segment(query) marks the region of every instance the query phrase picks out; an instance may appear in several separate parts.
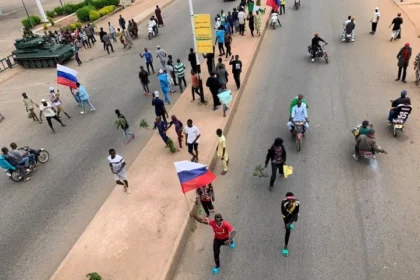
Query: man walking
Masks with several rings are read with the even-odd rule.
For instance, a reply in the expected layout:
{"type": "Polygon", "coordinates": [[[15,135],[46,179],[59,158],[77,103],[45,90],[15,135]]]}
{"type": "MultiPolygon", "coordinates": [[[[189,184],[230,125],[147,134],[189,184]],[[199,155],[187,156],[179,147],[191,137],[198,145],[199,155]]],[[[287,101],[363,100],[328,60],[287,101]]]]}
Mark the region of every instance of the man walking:
{"type": "Polygon", "coordinates": [[[57,117],[61,119],[60,114],[62,111],[68,118],[69,119],[71,118],[65,111],[61,101],[60,98],[60,94],[58,89],[56,93],[54,87],[50,87],[50,99],[51,103],[57,110],[57,117]]]}
{"type": "Polygon", "coordinates": [[[410,43],[406,43],[404,47],[402,48],[401,49],[397,55],[399,71],[398,69],[398,76],[396,80],[394,80],[399,82],[400,78],[403,83],[406,83],[406,78],[407,66],[408,68],[410,57],[411,59],[412,50],[410,46],[410,43]],[[402,78],[401,76],[402,73],[402,78]]]}
{"type": "Polygon", "coordinates": [[[215,59],[214,51],[215,53],[215,48],[213,45],[213,51],[214,52],[210,53],[203,54],[203,56],[206,60],[206,63],[208,70],[210,76],[215,70],[215,64],[214,57],[215,59]]]}
{"type": "Polygon", "coordinates": [[[394,18],[389,27],[391,27],[393,24],[392,31],[392,32],[390,40],[391,41],[398,39],[400,39],[401,25],[403,24],[403,20],[401,16],[401,13],[398,13],[397,17],[394,18]]]}
{"type": "Polygon", "coordinates": [[[126,29],[126,22],[124,18],[123,18],[121,14],[119,17],[119,25],[123,31],[126,29]]]}
{"type": "Polygon", "coordinates": [[[103,49],[106,50],[106,46],[104,41],[103,38],[105,34],[107,34],[103,29],[101,26],[99,34],[100,40],[103,44],[103,49]]]}
{"type": "Polygon", "coordinates": [[[206,85],[209,89],[212,95],[213,101],[213,111],[217,110],[218,108],[221,104],[219,99],[217,95],[218,95],[218,91],[220,87],[215,73],[211,73],[206,82],[206,85]]]}
{"type": "Polygon", "coordinates": [[[168,58],[167,65],[171,66],[173,71],[171,72],[171,76],[173,80],[175,86],[177,86],[178,85],[177,80],[175,74],[174,68],[172,55],[168,55],[168,58]]]}
{"type": "Polygon", "coordinates": [[[161,49],[161,48],[158,44],[156,52],[157,56],[157,59],[158,57],[161,63],[163,68],[165,68],[166,64],[166,59],[167,55],[164,49],[161,49]]]}
{"type": "Polygon", "coordinates": [[[213,248],[215,264],[216,264],[212,271],[213,276],[214,275],[218,274],[220,267],[220,247],[224,245],[228,245],[232,249],[236,247],[234,240],[236,234],[236,230],[232,226],[231,224],[226,221],[224,221],[221,214],[217,214],[214,216],[214,220],[210,220],[206,218],[205,219],[197,216],[196,214],[190,213],[190,217],[194,218],[198,222],[204,224],[209,225],[213,228],[214,234],[213,248]]]}
{"type": "Polygon", "coordinates": [[[38,108],[39,108],[38,104],[37,104],[24,92],[23,94],[22,92],[23,101],[26,111],[27,112],[29,117],[33,119],[33,121],[37,121],[40,122],[40,121],[36,115],[36,114],[34,111],[34,105],[38,108]]]}
{"type": "Polygon", "coordinates": [[[85,114],[86,112],[86,104],[89,105],[90,109],[90,111],[96,111],[96,110],[91,102],[90,103],[89,95],[87,92],[87,91],[84,86],[81,86],[80,83],[77,82],[76,84],[77,88],[77,92],[76,93],[78,96],[81,104],[82,110],[80,113],[81,114],[85,114]]]}
{"type": "Polygon", "coordinates": [[[218,43],[219,55],[220,56],[226,55],[225,54],[224,45],[225,33],[224,28],[221,26],[216,32],[215,46],[217,42],[218,43]]]}
{"type": "Polygon", "coordinates": [[[39,106],[40,112],[39,119],[42,124],[42,114],[44,114],[47,120],[48,124],[52,130],[55,135],[55,131],[53,127],[51,119],[54,119],[61,124],[62,128],[63,127],[67,126],[61,122],[61,121],[56,114],[56,112],[52,105],[44,99],[41,100],[41,105],[39,106]]]}
{"type": "Polygon", "coordinates": [[[149,96],[150,96],[150,91],[148,85],[150,82],[148,76],[149,78],[149,73],[146,71],[145,71],[143,66],[140,66],[139,78],[141,83],[144,90],[144,95],[149,96]]]}
{"type": "Polygon", "coordinates": [[[289,253],[288,248],[289,239],[291,230],[295,229],[293,223],[298,221],[299,210],[300,206],[300,202],[295,198],[293,193],[292,192],[288,192],[287,194],[286,192],[286,198],[282,200],[281,206],[281,210],[285,227],[286,232],[285,233],[285,245],[282,251],[283,256],[287,257],[289,253]]]}
{"type": "Polygon", "coordinates": [[[154,74],[155,72],[154,73],[153,62],[153,55],[149,52],[147,48],[144,48],[144,52],[140,54],[140,57],[145,58],[146,68],[147,66],[147,71],[150,75],[149,67],[149,65],[152,70],[154,74]]]}
{"type": "Polygon", "coordinates": [[[200,89],[199,83],[200,83],[198,74],[192,69],[191,72],[192,84],[191,88],[192,92],[192,102],[195,101],[195,93],[197,93],[199,95],[201,103],[206,104],[206,102],[204,99],[204,95],[201,93],[200,92],[199,87],[200,89]]]}
{"type": "Polygon", "coordinates": [[[235,55],[235,60],[233,56],[232,56],[229,64],[232,65],[232,73],[234,77],[235,82],[238,90],[240,89],[241,82],[240,80],[240,76],[242,69],[242,63],[239,59],[239,55],[235,55]]]}
{"type": "Polygon", "coordinates": [[[215,201],[215,197],[213,187],[211,183],[206,186],[201,187],[196,190],[196,205],[199,205],[199,201],[201,204],[207,216],[207,219],[210,215],[210,211],[213,212],[215,211],[215,208],[212,203],[213,202],[215,201]]]}
{"type": "Polygon", "coordinates": [[[169,106],[171,103],[169,97],[169,85],[167,77],[167,73],[165,73],[161,68],[158,73],[158,79],[160,83],[161,89],[164,95],[165,101],[169,106]]]}
{"type": "Polygon", "coordinates": [[[115,44],[117,41],[117,34],[114,26],[109,22],[108,21],[109,29],[109,33],[115,44]]]}
{"type": "Polygon", "coordinates": [[[154,93],[154,98],[152,101],[152,106],[156,107],[155,108],[155,115],[158,116],[162,117],[162,118],[166,123],[167,121],[166,116],[169,117],[164,104],[163,100],[159,98],[159,93],[160,92],[156,91],[154,93]]]}
{"type": "Polygon", "coordinates": [[[114,175],[114,178],[116,182],[116,184],[124,186],[124,190],[127,194],[131,192],[130,191],[129,185],[125,168],[126,164],[125,160],[120,155],[116,154],[116,153],[115,149],[110,149],[109,152],[108,160],[111,171],[114,175]]]}
{"type": "Polygon", "coordinates": [[[376,6],[373,17],[371,21],[372,25],[371,23],[371,29],[372,29],[370,33],[372,35],[374,35],[376,32],[377,26],[380,18],[380,14],[378,6],[377,8],[376,6]]]}
{"type": "Polygon", "coordinates": [[[184,129],[183,123],[180,120],[179,121],[175,115],[172,115],[171,118],[171,122],[170,122],[168,127],[167,130],[169,130],[172,125],[174,125],[175,131],[177,135],[179,146],[180,149],[182,149],[182,140],[183,136],[182,133],[184,129]]]}
{"type": "Polygon", "coordinates": [[[265,169],[266,167],[267,169],[268,163],[271,159],[271,162],[272,172],[270,180],[269,190],[272,191],[276,177],[277,170],[278,170],[279,174],[283,176],[283,167],[286,161],[286,151],[283,145],[283,139],[281,138],[276,138],[273,144],[267,153],[265,163],[265,169]]]}
{"type": "Polygon", "coordinates": [[[281,16],[284,12],[285,15],[285,8],[286,0],[281,0],[280,10],[280,14],[281,16]]]}
{"type": "Polygon", "coordinates": [[[218,129],[217,128],[216,133],[218,137],[218,145],[216,149],[217,156],[221,159],[223,166],[223,170],[221,174],[221,175],[225,175],[227,173],[228,169],[229,159],[227,151],[226,142],[226,137],[223,135],[222,130],[223,129],[218,129]]]}
{"type": "Polygon", "coordinates": [[[193,122],[190,118],[187,121],[187,127],[184,128],[184,132],[186,136],[186,146],[188,146],[188,152],[193,156],[191,160],[191,162],[197,162],[199,161],[198,156],[198,151],[199,139],[201,135],[200,130],[194,124],[193,126],[193,122]]]}
{"type": "Polygon", "coordinates": [[[117,130],[120,126],[123,131],[123,134],[125,139],[125,143],[128,144],[130,140],[135,138],[135,137],[134,133],[129,130],[129,125],[124,115],[123,116],[117,108],[115,111],[118,119],[116,120],[117,126],[117,130]]]}
{"type": "Polygon", "coordinates": [[[88,38],[88,41],[90,44],[91,42],[93,46],[96,41],[96,39],[94,35],[94,31],[93,27],[89,24],[87,25],[86,25],[84,29],[85,33],[88,38]]]}
{"type": "Polygon", "coordinates": [[[157,116],[155,120],[154,127],[153,129],[158,129],[158,132],[166,146],[167,148],[168,146],[168,142],[167,144],[168,138],[167,134],[166,136],[167,127],[168,129],[168,124],[166,121],[162,121],[160,116],[157,116]]]}
{"type": "Polygon", "coordinates": [[[239,31],[240,35],[244,36],[245,26],[245,20],[246,16],[244,11],[241,7],[238,14],[239,31]]]}
{"type": "Polygon", "coordinates": [[[178,57],[177,62],[177,63],[174,68],[178,81],[179,86],[180,88],[180,92],[183,93],[183,91],[182,82],[183,82],[185,87],[187,87],[187,85],[185,77],[185,66],[178,57]]]}
{"type": "Polygon", "coordinates": [[[75,57],[75,59],[78,64],[79,67],[82,63],[81,59],[80,61],[79,52],[79,46],[77,45],[82,44],[77,40],[76,39],[74,43],[71,43],[72,50],[75,57]]]}
{"type": "Polygon", "coordinates": [[[108,54],[109,55],[110,53],[109,48],[111,48],[111,51],[114,52],[114,51],[111,41],[109,34],[105,34],[102,39],[105,47],[108,54]]]}
{"type": "Polygon", "coordinates": [[[225,33],[225,38],[224,38],[226,50],[226,55],[225,59],[227,62],[228,58],[228,57],[232,55],[231,48],[231,44],[233,40],[231,34],[229,33],[225,33]]]}
{"type": "Polygon", "coordinates": [[[190,48],[190,53],[188,55],[188,60],[190,63],[192,71],[193,69],[196,73],[197,71],[197,63],[196,54],[194,53],[194,49],[192,48],[190,48]]]}

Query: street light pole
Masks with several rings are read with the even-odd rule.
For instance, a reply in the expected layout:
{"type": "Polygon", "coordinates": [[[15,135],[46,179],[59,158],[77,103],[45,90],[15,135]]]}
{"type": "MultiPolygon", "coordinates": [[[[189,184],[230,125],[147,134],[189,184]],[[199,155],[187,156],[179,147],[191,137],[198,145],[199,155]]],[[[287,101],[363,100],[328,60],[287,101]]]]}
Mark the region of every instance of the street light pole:
{"type": "Polygon", "coordinates": [[[199,76],[199,90],[201,95],[200,98],[201,102],[205,103],[204,97],[203,84],[201,74],[201,67],[199,58],[198,54],[197,50],[198,51],[197,47],[195,29],[194,18],[194,14],[192,0],[188,0],[189,2],[189,7],[190,13],[191,23],[193,38],[194,46],[194,50],[196,57],[197,67],[196,67],[198,78],[199,76]]]}
{"type": "Polygon", "coordinates": [[[22,0],[22,3],[28,18],[30,24],[32,28],[34,27],[32,21],[28,12],[26,6],[24,2],[24,0],[22,0]]]}

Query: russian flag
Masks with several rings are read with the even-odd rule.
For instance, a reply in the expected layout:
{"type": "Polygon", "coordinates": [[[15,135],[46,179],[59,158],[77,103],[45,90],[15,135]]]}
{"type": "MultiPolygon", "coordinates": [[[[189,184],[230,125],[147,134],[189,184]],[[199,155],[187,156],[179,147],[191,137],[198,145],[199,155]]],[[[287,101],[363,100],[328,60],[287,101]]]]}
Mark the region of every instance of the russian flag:
{"type": "Polygon", "coordinates": [[[267,1],[266,5],[269,6],[271,6],[276,12],[280,6],[280,0],[267,0],[267,1]]]}
{"type": "Polygon", "coordinates": [[[215,174],[208,170],[206,165],[189,161],[180,161],[178,162],[174,162],[175,168],[178,174],[178,175],[183,193],[200,188],[214,181],[216,177],[215,174]]]}
{"type": "Polygon", "coordinates": [[[77,77],[78,72],[74,70],[59,64],[57,64],[57,84],[58,84],[70,87],[70,88],[75,89],[77,88],[76,83],[78,82],[77,77]]]}

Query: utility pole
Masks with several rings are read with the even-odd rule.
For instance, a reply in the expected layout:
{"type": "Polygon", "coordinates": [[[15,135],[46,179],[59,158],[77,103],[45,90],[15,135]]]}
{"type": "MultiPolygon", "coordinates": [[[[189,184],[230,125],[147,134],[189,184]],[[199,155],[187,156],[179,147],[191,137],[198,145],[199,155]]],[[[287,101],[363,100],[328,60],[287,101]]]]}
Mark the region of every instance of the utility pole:
{"type": "Polygon", "coordinates": [[[40,0],[35,0],[40,13],[41,19],[41,21],[45,23],[46,22],[48,22],[48,20],[45,13],[41,3],[40,0]]]}
{"type": "Polygon", "coordinates": [[[30,24],[32,28],[34,27],[32,21],[28,12],[26,6],[24,2],[24,0],[22,0],[22,3],[28,18],[30,24]]]}

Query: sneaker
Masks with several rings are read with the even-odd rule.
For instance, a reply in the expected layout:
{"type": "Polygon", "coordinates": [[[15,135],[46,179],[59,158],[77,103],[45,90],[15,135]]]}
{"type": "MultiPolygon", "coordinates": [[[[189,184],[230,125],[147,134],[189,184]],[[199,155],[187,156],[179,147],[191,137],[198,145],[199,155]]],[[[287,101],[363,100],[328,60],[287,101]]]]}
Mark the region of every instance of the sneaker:
{"type": "Polygon", "coordinates": [[[287,248],[285,246],[282,251],[282,255],[285,257],[287,257],[289,254],[289,252],[287,248]]]}
{"type": "Polygon", "coordinates": [[[82,111],[79,113],[82,114],[82,115],[86,113],[82,111]]]}
{"type": "Polygon", "coordinates": [[[353,153],[353,157],[357,162],[359,160],[357,156],[354,154],[353,153]]]}
{"type": "Polygon", "coordinates": [[[376,159],[376,156],[374,155],[371,156],[373,157],[371,158],[376,159]]]}
{"type": "Polygon", "coordinates": [[[219,269],[220,268],[217,267],[213,268],[212,273],[213,275],[217,275],[219,271],[219,269]]]}
{"type": "Polygon", "coordinates": [[[354,42],[356,40],[352,39],[351,38],[351,42],[354,42]]]}
{"type": "Polygon", "coordinates": [[[289,228],[291,229],[289,230],[293,230],[294,228],[294,224],[290,224],[289,228]]]}
{"type": "Polygon", "coordinates": [[[314,62],[314,58],[313,57],[311,61],[314,62]]]}
{"type": "Polygon", "coordinates": [[[227,172],[228,171],[223,171],[222,170],[221,175],[225,175],[227,172]]]}
{"type": "Polygon", "coordinates": [[[230,244],[229,245],[230,248],[232,249],[236,248],[236,244],[234,240],[235,239],[232,239],[232,243],[230,244]]]}
{"type": "Polygon", "coordinates": [[[27,182],[31,180],[31,177],[27,177],[22,181],[27,182]]]}
{"type": "Polygon", "coordinates": [[[90,111],[96,111],[96,109],[95,108],[91,108],[90,111]]]}

